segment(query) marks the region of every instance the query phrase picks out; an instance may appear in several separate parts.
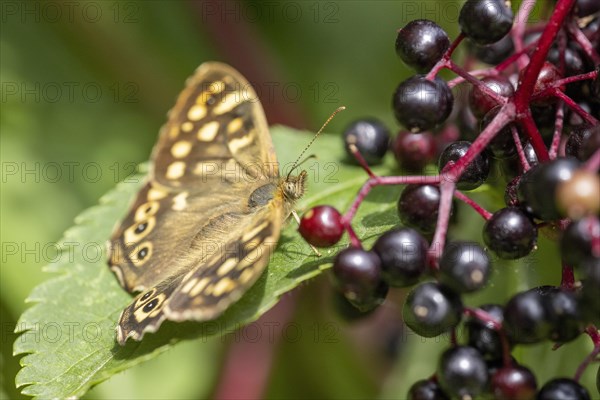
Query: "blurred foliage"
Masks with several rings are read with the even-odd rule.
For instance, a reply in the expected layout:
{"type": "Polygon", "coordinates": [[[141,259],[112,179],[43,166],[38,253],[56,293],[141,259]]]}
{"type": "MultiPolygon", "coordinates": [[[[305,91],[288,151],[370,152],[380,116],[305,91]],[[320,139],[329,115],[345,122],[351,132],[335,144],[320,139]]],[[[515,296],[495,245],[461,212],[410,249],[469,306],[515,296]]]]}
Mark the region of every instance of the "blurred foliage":
{"type": "MultiPolygon", "coordinates": [[[[380,118],[393,130],[397,129],[390,108],[391,94],[398,83],[412,73],[398,61],[393,49],[396,30],[412,19],[429,18],[443,26],[452,38],[457,34],[457,1],[403,1],[189,2],[183,1],[119,2],[107,1],[41,2],[5,1],[1,3],[0,46],[0,107],[1,156],[0,231],[1,238],[0,303],[2,338],[0,349],[0,398],[22,398],[12,383],[19,368],[17,359],[12,356],[13,330],[19,315],[29,306],[23,302],[32,288],[49,277],[41,269],[56,256],[55,244],[74,217],[132,172],[135,165],[147,159],[159,128],[187,76],[201,63],[208,60],[226,61],[238,69],[259,89],[270,123],[284,123],[296,128],[316,130],[337,105],[349,107],[334,120],[327,130],[338,133],[349,121],[366,115],[380,118]]],[[[410,383],[434,371],[433,361],[444,342],[434,347],[402,331],[394,336],[403,292],[393,293],[382,312],[388,319],[374,316],[351,327],[334,318],[331,308],[327,280],[319,278],[295,296],[299,306],[292,320],[309,328],[329,321],[337,328],[335,345],[306,337],[296,342],[284,341],[277,349],[266,394],[278,398],[367,396],[379,390],[384,398],[403,398],[410,383]],[[383,345],[382,332],[390,333],[392,345],[383,345]]],[[[227,339],[209,344],[200,341],[181,344],[166,354],[110,380],[89,393],[90,398],[173,398],[208,397],[216,389],[227,339]]],[[[469,301],[504,301],[511,293],[538,283],[557,282],[555,244],[542,240],[539,252],[520,263],[499,263],[495,284],[469,301]]],[[[590,344],[580,340],[551,353],[548,345],[524,348],[515,355],[538,374],[541,383],[557,369],[560,375],[570,375],[590,344]]],[[[482,222],[468,209],[460,208],[461,224],[451,232],[460,237],[478,238],[482,222]]],[[[483,190],[478,199],[491,209],[498,206],[497,197],[483,190]]],[[[590,368],[583,379],[593,394],[593,372],[590,368]]]]}

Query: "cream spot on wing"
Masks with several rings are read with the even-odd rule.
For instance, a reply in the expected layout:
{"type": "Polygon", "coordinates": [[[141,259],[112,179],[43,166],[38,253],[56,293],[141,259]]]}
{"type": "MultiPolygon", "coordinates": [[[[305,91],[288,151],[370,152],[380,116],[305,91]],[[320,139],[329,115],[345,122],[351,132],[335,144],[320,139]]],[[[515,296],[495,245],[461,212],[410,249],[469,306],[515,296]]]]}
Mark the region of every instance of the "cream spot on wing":
{"type": "Polygon", "coordinates": [[[181,161],[175,161],[169,165],[165,174],[168,179],[175,180],[183,176],[185,172],[185,166],[186,166],[185,162],[181,161]]]}
{"type": "Polygon", "coordinates": [[[147,199],[151,201],[155,200],[159,200],[166,197],[168,193],[165,191],[160,189],[154,188],[150,188],[147,195],[147,199]]]}
{"type": "Polygon", "coordinates": [[[221,93],[225,88],[225,83],[222,81],[216,81],[211,83],[208,90],[212,93],[215,94],[221,93]]]}
{"type": "Polygon", "coordinates": [[[243,122],[242,118],[238,117],[229,122],[229,123],[227,127],[228,132],[231,133],[237,132],[243,126],[243,122]]]}
{"type": "Polygon", "coordinates": [[[206,116],[207,112],[207,110],[205,106],[200,104],[196,104],[190,108],[187,115],[190,120],[193,121],[197,121],[206,116]]]}
{"type": "Polygon", "coordinates": [[[217,271],[217,275],[222,276],[224,276],[234,269],[238,262],[235,258],[229,258],[221,265],[217,271]]]}
{"type": "Polygon", "coordinates": [[[238,281],[243,285],[247,283],[253,278],[254,272],[252,268],[247,268],[242,272],[238,278],[238,281]]]}
{"type": "Polygon", "coordinates": [[[201,293],[209,282],[210,282],[210,278],[203,278],[191,289],[189,293],[191,297],[194,297],[201,293]]]}
{"type": "Polygon", "coordinates": [[[236,92],[226,94],[214,108],[213,113],[217,115],[221,115],[230,111],[239,105],[243,102],[241,95],[241,93],[236,91],[236,92]]]}
{"type": "Polygon", "coordinates": [[[218,297],[225,293],[229,292],[233,289],[234,289],[236,285],[235,284],[231,279],[227,278],[223,278],[215,284],[212,291],[212,295],[216,297],[218,297]]]}
{"type": "Polygon", "coordinates": [[[181,125],[181,129],[185,132],[189,132],[192,131],[193,127],[193,123],[186,121],[181,125]]]}
{"type": "MultiPolygon", "coordinates": [[[[263,247],[261,246],[255,248],[246,254],[246,255],[243,259],[239,261],[238,269],[241,270],[245,268],[250,265],[252,265],[259,261],[262,257],[263,249],[263,247]]],[[[268,250],[267,246],[265,249],[268,250]]]]}
{"type": "Polygon", "coordinates": [[[171,154],[176,158],[182,158],[186,157],[190,153],[192,146],[192,144],[188,141],[182,140],[177,142],[172,146],[171,150],[171,154]]]}
{"type": "Polygon", "coordinates": [[[190,279],[188,282],[187,281],[183,287],[182,286],[181,292],[186,293],[190,291],[196,284],[198,282],[198,278],[192,278],[194,279],[190,279]]]}
{"type": "Polygon", "coordinates": [[[250,231],[245,233],[242,237],[242,242],[246,242],[253,238],[261,231],[268,226],[269,222],[270,221],[264,221],[263,223],[257,226],[250,231]]]}
{"type": "Polygon", "coordinates": [[[134,217],[135,221],[141,221],[152,215],[155,215],[160,207],[159,201],[150,201],[141,205],[137,209],[134,217]]]}
{"type": "Polygon", "coordinates": [[[216,121],[212,121],[205,124],[199,129],[197,134],[198,140],[208,142],[214,140],[218,133],[219,127],[219,123],[216,121]]]}
{"type": "Polygon", "coordinates": [[[187,192],[182,192],[173,198],[173,202],[172,209],[177,211],[181,211],[185,209],[187,206],[187,198],[189,193],[187,192]]]}
{"type": "Polygon", "coordinates": [[[168,134],[169,138],[174,139],[179,135],[179,127],[177,126],[172,126],[169,130],[168,134]]]}
{"type": "Polygon", "coordinates": [[[229,147],[232,152],[235,153],[241,149],[241,148],[245,147],[253,142],[253,135],[249,134],[246,135],[240,138],[235,138],[230,140],[228,144],[229,147]]]}

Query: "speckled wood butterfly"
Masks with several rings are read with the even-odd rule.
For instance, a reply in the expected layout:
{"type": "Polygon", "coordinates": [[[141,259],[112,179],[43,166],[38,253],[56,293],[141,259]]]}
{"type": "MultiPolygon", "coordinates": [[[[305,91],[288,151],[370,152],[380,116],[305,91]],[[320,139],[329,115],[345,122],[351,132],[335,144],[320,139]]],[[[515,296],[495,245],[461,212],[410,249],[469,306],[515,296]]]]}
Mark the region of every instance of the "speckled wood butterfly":
{"type": "Polygon", "coordinates": [[[294,202],[303,195],[306,177],[305,171],[296,176],[281,177],[263,109],[254,90],[242,75],[228,65],[210,61],[201,65],[187,82],[159,135],[151,157],[152,163],[148,180],[138,194],[129,212],[114,232],[110,244],[109,265],[124,289],[131,293],[141,292],[121,314],[117,328],[117,341],[123,346],[128,338],[141,340],[145,332],[155,332],[164,320],[181,321],[192,320],[201,321],[215,318],[240,297],[261,275],[278,240],[283,221],[289,216],[294,202]]]}

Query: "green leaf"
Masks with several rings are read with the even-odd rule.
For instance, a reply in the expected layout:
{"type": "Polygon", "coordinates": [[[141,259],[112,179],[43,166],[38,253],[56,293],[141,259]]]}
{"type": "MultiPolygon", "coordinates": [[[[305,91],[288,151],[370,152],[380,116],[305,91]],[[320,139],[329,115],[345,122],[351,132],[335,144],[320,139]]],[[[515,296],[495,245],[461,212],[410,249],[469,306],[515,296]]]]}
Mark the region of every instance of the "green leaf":
{"type": "MultiPolygon", "coordinates": [[[[142,342],[129,341],[123,348],[116,343],[114,330],[119,314],[131,302],[131,296],[122,290],[106,264],[104,246],[115,224],[126,212],[132,198],[143,182],[144,172],[128,178],[100,199],[100,205],[90,208],[76,218],[76,225],[66,231],[60,243],[62,251],[45,270],[58,274],[35,288],[26,301],[37,303],[22,314],[15,331],[22,333],[14,343],[14,354],[26,354],[21,360],[22,367],[16,378],[17,386],[25,386],[22,393],[41,398],[80,397],[93,386],[118,372],[155,357],[180,340],[226,334],[258,318],[275,304],[281,295],[297,287],[300,283],[318,275],[327,268],[337,250],[329,251],[318,259],[296,232],[295,223],[289,223],[282,233],[279,245],[266,271],[250,290],[218,319],[204,323],[188,322],[180,324],[165,322],[157,333],[146,335],[142,342]]],[[[299,210],[317,204],[331,204],[345,211],[367,176],[361,168],[342,162],[344,154],[340,138],[324,134],[309,151],[317,156],[302,166],[309,172],[307,196],[298,204],[299,210]]],[[[378,188],[367,198],[355,220],[357,233],[363,237],[371,237],[397,223],[393,203],[398,194],[398,188],[378,188]]],[[[289,167],[312,137],[283,127],[274,127],[272,134],[282,168],[289,167]]],[[[384,166],[375,171],[382,174],[389,173],[390,168],[384,166]]]]}

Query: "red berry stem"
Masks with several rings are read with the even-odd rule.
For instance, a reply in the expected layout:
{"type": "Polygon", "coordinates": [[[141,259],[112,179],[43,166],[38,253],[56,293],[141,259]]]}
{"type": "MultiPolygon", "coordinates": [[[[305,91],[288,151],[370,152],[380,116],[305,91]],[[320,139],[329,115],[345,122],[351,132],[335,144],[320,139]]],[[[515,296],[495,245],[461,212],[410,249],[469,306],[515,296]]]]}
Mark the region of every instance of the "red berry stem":
{"type": "Polygon", "coordinates": [[[344,224],[344,228],[348,234],[350,239],[350,242],[352,246],[357,248],[362,249],[362,244],[360,240],[353,229],[351,225],[348,223],[349,224],[344,224]]]}
{"type": "MultiPolygon", "coordinates": [[[[514,61],[515,59],[519,70],[524,69],[527,64],[527,57],[522,57],[522,56],[526,50],[524,46],[523,40],[530,14],[536,6],[536,0],[523,0],[515,17],[515,21],[511,33],[511,38],[512,38],[515,50],[514,61]]],[[[507,62],[507,59],[503,64],[507,62]]]]}
{"type": "Polygon", "coordinates": [[[528,137],[533,148],[540,162],[548,161],[549,157],[548,152],[541,136],[534,121],[530,110],[527,106],[520,115],[519,123],[523,131],[528,137]]]}
{"type": "Polygon", "coordinates": [[[592,125],[596,125],[599,121],[587,112],[580,106],[568,96],[560,90],[555,88],[552,91],[553,96],[559,98],[563,101],[575,112],[585,120],[588,124],[592,125]]]}
{"type": "Polygon", "coordinates": [[[511,128],[511,132],[515,145],[521,166],[522,166],[524,172],[529,171],[530,167],[529,163],[525,155],[524,151],[519,135],[518,131],[514,125],[512,125],[511,128]]]}
{"type": "Polygon", "coordinates": [[[375,177],[375,175],[372,171],[368,165],[368,164],[364,158],[360,153],[356,145],[352,144],[349,145],[349,150],[350,150],[357,161],[370,177],[375,177]]]}
{"type": "Polygon", "coordinates": [[[589,58],[593,61],[594,65],[600,64],[600,56],[595,50],[593,45],[577,25],[574,20],[567,21],[566,27],[567,31],[572,38],[578,43],[581,48],[589,58]]]}
{"type": "Polygon", "coordinates": [[[426,79],[433,80],[437,75],[440,70],[444,68],[448,68],[448,66],[451,61],[451,57],[453,53],[456,49],[459,44],[464,40],[465,36],[462,32],[457,37],[451,44],[442,57],[434,66],[426,76],[426,79]]]}
{"type": "Polygon", "coordinates": [[[549,151],[549,159],[554,159],[558,156],[558,151],[561,141],[562,134],[564,122],[564,103],[558,102],[556,109],[555,118],[555,125],[552,142],[549,151]]]}
{"type": "Polygon", "coordinates": [[[474,308],[464,307],[463,311],[463,315],[470,317],[475,318],[483,322],[487,325],[490,325],[490,327],[499,333],[502,344],[503,352],[503,362],[504,366],[508,367],[512,365],[512,363],[510,347],[506,333],[501,322],[497,321],[492,315],[487,312],[483,310],[478,308],[474,308]]]}
{"type": "Polygon", "coordinates": [[[575,280],[573,267],[564,263],[562,265],[562,275],[560,287],[566,290],[571,291],[575,290],[575,280]]]}
{"type": "Polygon", "coordinates": [[[486,220],[488,220],[493,214],[485,209],[475,201],[467,196],[463,193],[457,190],[454,193],[454,197],[455,197],[471,207],[478,213],[486,220]]]}
{"type": "MultiPolygon", "coordinates": [[[[445,246],[446,235],[448,228],[453,197],[456,185],[454,180],[443,180],[440,184],[440,199],[438,211],[438,215],[436,229],[430,247],[428,254],[428,264],[434,271],[439,269],[438,261],[442,253],[445,246]]],[[[453,165],[450,169],[451,169],[455,166],[453,165]]]]}
{"type": "Polygon", "coordinates": [[[433,175],[431,176],[374,176],[370,178],[364,183],[349,209],[342,218],[342,222],[345,226],[350,223],[357,211],[361,203],[374,186],[386,185],[427,184],[432,184],[434,185],[439,184],[441,179],[439,175],[433,175]]]}
{"type": "Polygon", "coordinates": [[[600,353],[600,335],[597,327],[591,324],[586,328],[586,332],[593,342],[594,348],[590,353],[579,366],[577,369],[573,379],[578,382],[586,369],[595,359],[600,353]]]}
{"type": "Polygon", "coordinates": [[[447,64],[447,68],[461,77],[473,85],[476,86],[489,97],[495,100],[499,105],[506,103],[506,98],[499,95],[484,84],[470,73],[466,71],[461,67],[450,60],[447,64]]]}
{"type": "Polygon", "coordinates": [[[511,121],[514,114],[514,105],[510,102],[505,104],[494,118],[478,136],[474,142],[473,142],[464,156],[459,159],[456,163],[446,170],[442,172],[444,180],[448,180],[456,183],[462,174],[468,166],[486,147],[491,140],[499,133],[501,129],[511,121]]]}
{"type": "Polygon", "coordinates": [[[595,70],[584,74],[575,75],[560,79],[553,82],[550,85],[551,88],[561,87],[573,82],[585,80],[591,80],[595,79],[598,74],[599,73],[595,70]]]}
{"type": "MultiPolygon", "coordinates": [[[[529,105],[538,76],[545,62],[548,52],[554,41],[563,22],[567,17],[576,0],[558,0],[557,4],[544,30],[530,59],[529,64],[525,67],[524,76],[517,89],[512,99],[516,109],[516,117],[530,141],[538,157],[541,162],[549,160],[548,154],[540,134],[531,116],[529,105]]],[[[520,20],[522,17],[517,18],[518,23],[526,23],[520,20]]]]}

